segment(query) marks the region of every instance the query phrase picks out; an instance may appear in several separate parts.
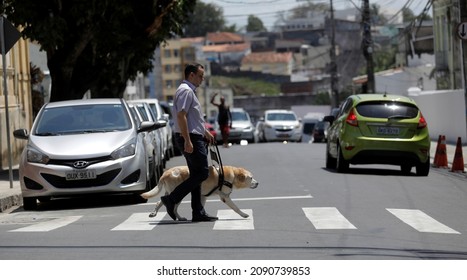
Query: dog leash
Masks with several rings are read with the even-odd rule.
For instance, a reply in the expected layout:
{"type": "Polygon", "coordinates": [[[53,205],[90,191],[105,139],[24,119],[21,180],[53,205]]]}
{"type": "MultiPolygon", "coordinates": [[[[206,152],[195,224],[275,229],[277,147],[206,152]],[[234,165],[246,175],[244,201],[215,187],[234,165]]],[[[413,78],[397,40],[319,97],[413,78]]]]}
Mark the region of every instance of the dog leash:
{"type": "Polygon", "coordinates": [[[218,172],[218,185],[214,188],[207,194],[204,196],[209,196],[217,189],[221,190],[222,186],[226,186],[230,188],[233,188],[233,184],[225,180],[223,166],[222,161],[219,150],[217,145],[213,144],[209,144],[209,149],[211,160],[211,162],[215,162],[216,164],[212,164],[218,172]]]}

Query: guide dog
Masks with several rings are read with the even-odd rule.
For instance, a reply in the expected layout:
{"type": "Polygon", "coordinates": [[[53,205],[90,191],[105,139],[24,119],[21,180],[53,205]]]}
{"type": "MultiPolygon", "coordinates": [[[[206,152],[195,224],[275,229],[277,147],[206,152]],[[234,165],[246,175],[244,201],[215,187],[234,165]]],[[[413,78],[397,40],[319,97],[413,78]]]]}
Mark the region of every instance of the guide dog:
{"type": "MultiPolygon", "coordinates": [[[[249,215],[241,211],[234,203],[229,196],[234,189],[240,189],[249,188],[253,189],[257,187],[259,183],[253,177],[252,172],[240,167],[224,166],[223,169],[224,180],[219,180],[219,171],[215,166],[210,166],[208,178],[202,182],[201,188],[202,198],[201,202],[204,207],[206,201],[206,197],[215,194],[219,195],[220,199],[243,218],[249,217],[249,215]]],[[[161,177],[156,187],[149,191],[141,194],[141,195],[145,200],[158,195],[164,188],[167,195],[170,193],[181,183],[189,177],[189,170],[187,166],[176,166],[165,171],[161,177]]],[[[155,217],[163,204],[162,201],[158,201],[153,212],[150,213],[149,217],[155,217]]],[[[175,205],[175,213],[178,221],[186,221],[186,218],[180,216],[177,211],[178,205],[175,205]]]]}

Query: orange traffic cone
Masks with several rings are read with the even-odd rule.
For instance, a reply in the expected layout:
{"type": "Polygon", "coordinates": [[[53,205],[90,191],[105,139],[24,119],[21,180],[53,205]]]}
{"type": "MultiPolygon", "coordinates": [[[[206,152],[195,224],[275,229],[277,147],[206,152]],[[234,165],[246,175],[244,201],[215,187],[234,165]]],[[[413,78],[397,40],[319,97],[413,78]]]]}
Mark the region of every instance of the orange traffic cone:
{"type": "Polygon", "coordinates": [[[462,152],[462,148],[461,137],[458,137],[455,153],[452,165],[451,171],[454,172],[456,171],[465,172],[464,169],[464,162],[462,152]]]}
{"type": "Polygon", "coordinates": [[[436,167],[448,168],[447,154],[446,150],[445,135],[439,135],[438,144],[436,150],[435,158],[434,159],[433,166],[436,167]]]}

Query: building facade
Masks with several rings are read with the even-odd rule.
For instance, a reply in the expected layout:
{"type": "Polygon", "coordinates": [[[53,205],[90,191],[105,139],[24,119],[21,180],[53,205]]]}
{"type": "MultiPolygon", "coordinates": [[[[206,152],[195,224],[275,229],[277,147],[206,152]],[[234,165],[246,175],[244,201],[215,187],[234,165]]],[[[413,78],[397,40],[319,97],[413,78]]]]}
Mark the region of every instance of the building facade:
{"type": "Polygon", "coordinates": [[[20,39],[16,43],[5,56],[5,65],[0,61],[1,82],[0,95],[0,154],[1,158],[0,162],[2,170],[9,169],[10,163],[13,167],[18,164],[21,153],[27,141],[20,141],[13,138],[12,134],[15,129],[23,128],[30,129],[33,121],[31,93],[30,61],[28,43],[26,40],[20,39]],[[5,89],[4,68],[6,72],[6,92],[5,89]]]}

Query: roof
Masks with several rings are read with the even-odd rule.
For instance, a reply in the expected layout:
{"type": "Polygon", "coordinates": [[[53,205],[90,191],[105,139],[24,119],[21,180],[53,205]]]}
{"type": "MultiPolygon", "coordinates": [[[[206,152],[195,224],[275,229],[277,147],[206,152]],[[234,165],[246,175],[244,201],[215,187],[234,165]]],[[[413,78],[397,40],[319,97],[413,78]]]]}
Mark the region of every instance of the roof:
{"type": "Polygon", "coordinates": [[[351,97],[358,102],[363,102],[377,100],[384,100],[397,101],[410,103],[415,104],[415,102],[413,99],[406,96],[400,95],[389,94],[379,93],[372,93],[370,94],[360,94],[349,96],[351,97]]]}
{"type": "Polygon", "coordinates": [[[275,52],[258,52],[254,53],[251,53],[242,59],[242,63],[262,63],[260,64],[269,63],[288,63],[292,58],[292,52],[277,53],[275,52]]]}
{"type": "Polygon", "coordinates": [[[219,53],[226,52],[242,52],[247,50],[251,47],[249,43],[242,43],[240,44],[232,44],[212,45],[207,45],[202,47],[204,53],[205,52],[215,52],[219,53]]]}
{"type": "Polygon", "coordinates": [[[245,42],[244,41],[243,37],[235,33],[225,32],[210,32],[212,33],[207,33],[206,37],[206,41],[209,42],[216,44],[223,43],[241,42],[245,42]]]}

